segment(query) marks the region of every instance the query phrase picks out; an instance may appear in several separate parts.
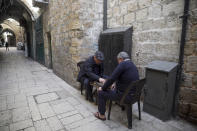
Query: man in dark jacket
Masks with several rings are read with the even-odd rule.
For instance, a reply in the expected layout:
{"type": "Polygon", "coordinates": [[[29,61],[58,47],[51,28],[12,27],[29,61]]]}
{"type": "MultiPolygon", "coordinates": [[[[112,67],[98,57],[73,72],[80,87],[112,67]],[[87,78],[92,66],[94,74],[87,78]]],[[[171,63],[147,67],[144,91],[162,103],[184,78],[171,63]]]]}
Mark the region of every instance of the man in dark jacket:
{"type": "MultiPolygon", "coordinates": [[[[131,82],[134,81],[139,80],[139,78],[138,71],[136,67],[133,63],[129,58],[128,54],[125,52],[120,52],[117,57],[119,65],[116,67],[112,74],[102,87],[99,87],[98,96],[98,111],[100,112],[95,113],[95,116],[100,119],[102,120],[106,120],[105,115],[106,107],[106,102],[108,99],[113,100],[120,100],[124,92],[131,82]],[[108,89],[115,81],[116,83],[116,88],[112,90],[108,89]]],[[[126,98],[127,101],[130,101],[132,99],[131,94],[135,93],[136,89],[134,88],[132,89],[131,89],[129,94],[126,98]]]]}
{"type": "Polygon", "coordinates": [[[85,62],[82,67],[82,68],[79,73],[78,76],[77,80],[83,84],[85,86],[86,90],[86,94],[87,94],[86,98],[90,100],[92,102],[93,102],[93,98],[92,89],[93,88],[90,84],[90,82],[97,81],[104,83],[105,81],[103,73],[104,70],[103,65],[104,56],[102,52],[101,51],[97,51],[94,56],[89,57],[85,62]]]}

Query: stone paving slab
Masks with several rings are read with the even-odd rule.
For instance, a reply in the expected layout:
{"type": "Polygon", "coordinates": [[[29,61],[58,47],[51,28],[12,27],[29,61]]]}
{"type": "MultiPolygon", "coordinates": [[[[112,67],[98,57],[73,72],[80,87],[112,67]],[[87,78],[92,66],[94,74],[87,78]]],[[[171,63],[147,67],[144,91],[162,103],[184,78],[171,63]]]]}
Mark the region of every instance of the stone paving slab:
{"type": "Polygon", "coordinates": [[[16,122],[21,121],[29,119],[31,119],[31,115],[30,112],[29,107],[20,107],[22,108],[13,109],[12,112],[12,118],[13,120],[11,121],[16,122]]]}
{"type": "Polygon", "coordinates": [[[47,123],[45,119],[39,121],[37,121],[34,123],[36,131],[52,131],[48,124],[47,123]]]}
{"type": "Polygon", "coordinates": [[[38,101],[36,102],[40,104],[41,103],[48,102],[59,99],[59,98],[56,93],[46,93],[48,94],[43,94],[35,96],[35,100],[38,101]]]}
{"type": "Polygon", "coordinates": [[[0,97],[0,111],[3,111],[7,109],[6,97],[0,97]]]}
{"type": "Polygon", "coordinates": [[[33,96],[29,96],[31,97],[28,97],[28,103],[30,111],[32,118],[33,121],[36,121],[41,119],[41,116],[36,103],[35,102],[33,96]]]}
{"type": "Polygon", "coordinates": [[[98,131],[111,130],[110,128],[105,125],[101,122],[97,120],[97,121],[92,122],[88,124],[84,125],[74,129],[70,129],[73,131],[86,131],[88,129],[90,131],[98,131]]]}
{"type": "Polygon", "coordinates": [[[50,103],[42,103],[44,104],[39,104],[38,106],[40,113],[42,117],[43,118],[47,118],[53,116],[55,116],[55,114],[52,108],[49,104],[50,103]]]}
{"type": "Polygon", "coordinates": [[[59,119],[55,116],[53,117],[51,117],[47,119],[47,121],[50,127],[53,131],[57,131],[63,129],[64,129],[64,128],[59,119]]]}
{"type": "Polygon", "coordinates": [[[51,103],[51,105],[53,109],[56,114],[66,113],[67,112],[75,110],[74,109],[74,108],[71,104],[64,100],[62,101],[61,99],[60,101],[56,101],[51,103]]]}
{"type": "Polygon", "coordinates": [[[74,114],[74,115],[66,117],[62,119],[61,120],[62,124],[65,125],[65,126],[78,121],[82,120],[84,118],[80,115],[82,114],[74,114]]]}
{"type": "Polygon", "coordinates": [[[15,131],[27,128],[33,126],[33,124],[32,120],[24,120],[26,121],[21,121],[14,123],[10,124],[10,131],[15,131]]]}
{"type": "Polygon", "coordinates": [[[1,128],[0,126],[0,131],[9,131],[9,127],[7,126],[2,126],[1,128]]]}
{"type": "Polygon", "coordinates": [[[8,110],[0,112],[0,126],[2,126],[10,124],[12,121],[12,119],[11,110],[8,110]]]}
{"type": "MultiPolygon", "coordinates": [[[[11,47],[9,52],[5,52],[4,48],[0,48],[0,118],[0,131],[93,131],[128,131],[127,124],[127,119],[125,111],[122,111],[117,105],[113,105],[111,116],[111,120],[101,121],[97,119],[92,114],[98,110],[96,105],[85,100],[85,97],[77,90],[58,77],[50,70],[36,62],[30,59],[24,58],[24,51],[19,51],[11,47]]],[[[163,122],[152,116],[142,111],[142,121],[138,120],[138,113],[137,104],[133,104],[133,131],[196,131],[197,127],[179,118],[170,120],[166,122],[163,122]]]]}
{"type": "Polygon", "coordinates": [[[35,128],[36,127],[31,127],[24,129],[24,131],[36,131],[35,128]]]}

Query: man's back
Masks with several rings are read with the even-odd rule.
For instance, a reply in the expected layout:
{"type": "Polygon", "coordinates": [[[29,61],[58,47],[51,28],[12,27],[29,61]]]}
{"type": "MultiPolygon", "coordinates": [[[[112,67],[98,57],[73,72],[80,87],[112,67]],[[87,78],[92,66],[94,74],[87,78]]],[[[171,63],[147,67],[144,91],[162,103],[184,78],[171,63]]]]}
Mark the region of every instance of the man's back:
{"type": "MultiPolygon", "coordinates": [[[[126,61],[124,61],[119,64],[117,68],[121,69],[121,72],[118,78],[116,83],[117,87],[117,90],[121,92],[124,92],[127,87],[128,87],[130,83],[134,81],[139,80],[139,76],[138,71],[136,67],[133,63],[132,61],[128,60],[126,61]]],[[[135,89],[134,89],[130,92],[133,93],[135,92],[135,89]]]]}
{"type": "MultiPolygon", "coordinates": [[[[126,61],[122,61],[115,69],[110,77],[107,81],[102,88],[104,89],[102,90],[106,90],[109,86],[111,86],[112,83],[116,81],[116,85],[117,89],[118,92],[122,92],[123,93],[129,85],[130,83],[134,81],[139,80],[139,76],[138,71],[136,67],[133,63],[133,62],[129,60],[124,60],[126,61]]],[[[136,92],[135,91],[135,89],[133,89],[129,92],[132,93],[136,92]]]]}

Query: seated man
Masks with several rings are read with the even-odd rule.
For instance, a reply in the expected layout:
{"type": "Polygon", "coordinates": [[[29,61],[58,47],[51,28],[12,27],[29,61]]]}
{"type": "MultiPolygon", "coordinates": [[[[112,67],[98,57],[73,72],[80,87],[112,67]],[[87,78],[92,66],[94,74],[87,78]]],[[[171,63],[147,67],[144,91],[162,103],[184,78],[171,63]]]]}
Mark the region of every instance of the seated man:
{"type": "MultiPolygon", "coordinates": [[[[102,120],[106,120],[105,114],[106,108],[106,102],[108,99],[116,101],[116,100],[120,100],[124,92],[131,82],[134,81],[139,80],[138,70],[131,60],[129,59],[129,55],[125,52],[120,52],[117,57],[118,62],[119,64],[115,69],[112,74],[102,87],[99,87],[98,92],[98,112],[94,114],[97,118],[102,120]],[[116,89],[112,90],[108,89],[113,83],[114,82],[116,82],[116,89]]],[[[136,88],[132,88],[129,94],[132,94],[135,93],[136,88]]],[[[131,96],[132,95],[128,95],[126,98],[127,101],[129,101],[132,99],[131,96]]]]}
{"type": "Polygon", "coordinates": [[[102,63],[104,59],[104,56],[102,52],[101,51],[97,51],[94,56],[89,57],[85,62],[83,66],[78,75],[78,76],[77,80],[82,83],[83,83],[86,89],[86,96],[87,94],[86,98],[90,101],[93,102],[93,98],[92,89],[93,88],[90,84],[90,82],[97,81],[101,82],[102,83],[106,82],[104,81],[106,80],[102,78],[104,77],[103,74],[103,63],[102,63]]]}

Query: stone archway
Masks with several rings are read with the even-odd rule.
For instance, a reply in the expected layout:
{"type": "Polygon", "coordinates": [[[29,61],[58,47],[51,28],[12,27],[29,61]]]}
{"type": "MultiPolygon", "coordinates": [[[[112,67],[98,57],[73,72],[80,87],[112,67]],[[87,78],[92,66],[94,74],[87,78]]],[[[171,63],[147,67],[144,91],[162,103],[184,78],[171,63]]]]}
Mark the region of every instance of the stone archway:
{"type": "MultiPolygon", "coordinates": [[[[19,25],[24,28],[25,36],[25,44],[27,48],[26,48],[28,51],[28,56],[34,59],[36,59],[36,54],[35,29],[35,21],[39,14],[39,12],[35,12],[34,9],[33,5],[29,4],[29,1],[31,0],[10,0],[11,1],[10,2],[7,7],[2,11],[0,10],[0,24],[4,23],[7,19],[11,18],[19,22],[19,25]]],[[[0,7],[1,10],[3,7],[4,4],[5,6],[5,1],[3,1],[1,0],[0,7]]],[[[6,1],[7,2],[9,2],[9,0],[7,1],[6,1]]]]}
{"type": "Polygon", "coordinates": [[[8,39],[9,46],[14,47],[16,47],[16,36],[14,32],[15,31],[13,31],[10,29],[6,28],[5,30],[4,28],[0,34],[1,35],[5,33],[6,32],[11,33],[9,34],[13,34],[8,36],[7,35],[8,39]]]}

